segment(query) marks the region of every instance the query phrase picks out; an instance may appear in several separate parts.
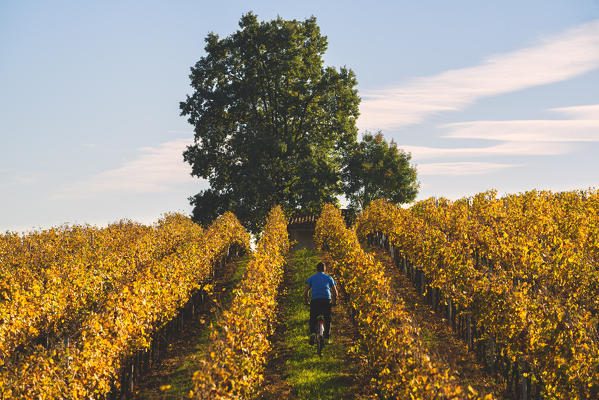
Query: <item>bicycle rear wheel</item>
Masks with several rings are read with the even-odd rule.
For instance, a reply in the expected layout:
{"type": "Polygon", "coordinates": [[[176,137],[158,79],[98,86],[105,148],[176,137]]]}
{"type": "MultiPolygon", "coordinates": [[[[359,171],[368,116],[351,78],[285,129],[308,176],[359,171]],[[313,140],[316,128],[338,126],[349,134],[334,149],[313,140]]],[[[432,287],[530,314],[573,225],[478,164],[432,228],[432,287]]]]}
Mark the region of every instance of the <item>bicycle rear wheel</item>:
{"type": "Polygon", "coordinates": [[[322,357],[322,350],[324,346],[324,320],[320,319],[319,319],[318,323],[317,342],[317,349],[319,357],[322,357]]]}
{"type": "Polygon", "coordinates": [[[319,357],[322,357],[322,350],[324,345],[324,341],[323,337],[319,335],[317,338],[317,350],[319,357]]]}

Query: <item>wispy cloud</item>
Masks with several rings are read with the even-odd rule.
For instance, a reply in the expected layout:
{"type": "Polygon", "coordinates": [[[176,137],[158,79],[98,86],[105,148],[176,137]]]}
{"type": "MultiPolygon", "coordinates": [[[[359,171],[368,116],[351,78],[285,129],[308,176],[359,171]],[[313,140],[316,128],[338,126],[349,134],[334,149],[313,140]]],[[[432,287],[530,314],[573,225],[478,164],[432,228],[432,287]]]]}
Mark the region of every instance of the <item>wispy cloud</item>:
{"type": "Polygon", "coordinates": [[[599,119],[597,120],[519,120],[497,121],[475,121],[447,124],[442,126],[450,131],[446,136],[452,138],[497,140],[515,142],[580,142],[599,141],[599,119]]]}
{"type": "Polygon", "coordinates": [[[454,157],[479,157],[494,156],[517,155],[529,156],[530,155],[554,155],[566,153],[571,149],[571,145],[560,143],[512,142],[507,142],[491,146],[483,147],[472,147],[444,148],[421,146],[400,146],[404,150],[410,152],[414,160],[454,157]]]}
{"type": "Polygon", "coordinates": [[[448,162],[446,163],[425,163],[417,165],[417,168],[419,175],[451,175],[455,176],[470,175],[479,175],[486,174],[502,170],[507,168],[511,168],[521,166],[520,164],[508,164],[485,162],[448,162]]]}
{"type": "Polygon", "coordinates": [[[565,107],[557,108],[553,108],[552,111],[560,112],[569,116],[576,119],[587,120],[599,120],[599,104],[592,105],[588,105],[565,107]]]}
{"type": "Polygon", "coordinates": [[[373,130],[397,128],[421,122],[428,116],[437,112],[460,109],[483,97],[491,96],[569,79],[599,67],[599,19],[545,39],[537,45],[489,57],[480,64],[472,67],[450,70],[434,76],[417,78],[398,87],[362,93],[363,100],[360,109],[361,115],[358,122],[360,128],[373,130]]]}
{"type": "Polygon", "coordinates": [[[192,139],[180,139],[160,144],[155,147],[143,147],[139,149],[139,156],[131,161],[117,168],[105,171],[92,176],[87,180],[64,186],[53,195],[54,199],[87,197],[106,192],[123,194],[163,192],[169,190],[173,185],[197,181],[197,179],[190,176],[190,167],[182,160],[182,154],[187,145],[192,144],[192,139]]]}
{"type": "Polygon", "coordinates": [[[550,110],[574,117],[574,119],[542,120],[473,121],[462,122],[440,125],[446,132],[443,137],[454,139],[469,139],[490,140],[504,142],[492,146],[465,148],[467,147],[449,148],[444,148],[420,146],[401,146],[405,150],[411,152],[414,159],[422,159],[469,156],[473,157],[496,156],[522,156],[541,155],[545,156],[563,154],[570,152],[575,148],[573,143],[580,142],[594,142],[599,141],[599,104],[579,106],[556,108],[550,110]]]}

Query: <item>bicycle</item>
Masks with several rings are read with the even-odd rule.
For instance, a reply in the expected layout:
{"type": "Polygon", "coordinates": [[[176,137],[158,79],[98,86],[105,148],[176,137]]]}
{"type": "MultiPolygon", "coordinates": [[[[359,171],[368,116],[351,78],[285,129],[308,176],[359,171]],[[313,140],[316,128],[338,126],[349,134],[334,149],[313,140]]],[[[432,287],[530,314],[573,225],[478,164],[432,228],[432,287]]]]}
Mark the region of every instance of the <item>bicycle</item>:
{"type": "MultiPolygon", "coordinates": [[[[316,333],[314,339],[315,339],[314,343],[313,343],[311,338],[310,344],[315,344],[316,344],[317,351],[318,355],[322,358],[322,350],[326,343],[324,336],[325,328],[325,316],[319,313],[316,317],[316,333]]],[[[331,308],[332,307],[336,306],[336,302],[335,304],[331,304],[331,308]]],[[[307,306],[310,306],[310,303],[306,303],[307,306]]]]}

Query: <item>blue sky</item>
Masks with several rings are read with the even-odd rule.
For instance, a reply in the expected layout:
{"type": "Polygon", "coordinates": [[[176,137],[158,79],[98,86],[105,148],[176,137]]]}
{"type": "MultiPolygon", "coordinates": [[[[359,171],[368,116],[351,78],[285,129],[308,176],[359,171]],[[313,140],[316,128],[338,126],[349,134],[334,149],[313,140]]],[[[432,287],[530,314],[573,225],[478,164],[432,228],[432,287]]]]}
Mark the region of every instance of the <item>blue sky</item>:
{"type": "Polygon", "coordinates": [[[190,167],[182,161],[181,152],[192,139],[192,129],[179,114],[178,105],[190,91],[188,81],[189,69],[203,54],[204,38],[210,30],[224,37],[237,29],[240,15],[252,9],[260,19],[317,17],[322,33],[328,36],[327,65],[351,67],[357,74],[361,99],[360,132],[382,130],[386,137],[412,153],[421,184],[420,199],[431,196],[462,197],[495,187],[503,194],[535,188],[557,190],[582,189],[599,186],[599,0],[541,1],[456,1],[284,2],[120,1],[86,2],[64,1],[0,1],[0,231],[28,229],[68,223],[104,224],[124,217],[149,223],[165,211],[191,212],[186,198],[204,188],[207,183],[189,176],[190,167]]]}

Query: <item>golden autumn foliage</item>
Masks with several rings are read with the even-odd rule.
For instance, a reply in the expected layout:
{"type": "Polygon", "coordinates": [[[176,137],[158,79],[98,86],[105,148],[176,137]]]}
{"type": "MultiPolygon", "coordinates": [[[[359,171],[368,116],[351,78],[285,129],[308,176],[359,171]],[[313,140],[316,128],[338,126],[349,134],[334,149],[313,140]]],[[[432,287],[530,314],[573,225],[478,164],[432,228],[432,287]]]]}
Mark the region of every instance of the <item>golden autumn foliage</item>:
{"type": "Polygon", "coordinates": [[[276,295],[283,273],[284,257],[289,247],[286,220],[280,208],[276,207],[270,213],[265,227],[252,259],[248,264],[246,274],[240,286],[235,292],[235,297],[229,310],[223,312],[216,327],[211,333],[211,344],[193,377],[195,390],[190,394],[195,398],[219,400],[226,399],[248,399],[262,381],[264,366],[270,345],[268,338],[273,332],[275,320],[276,295]]]}
{"type": "Polygon", "coordinates": [[[0,367],[18,347],[24,348],[35,338],[42,336],[49,339],[67,337],[72,330],[74,324],[98,304],[102,303],[109,292],[118,290],[133,279],[154,259],[159,259],[175,249],[186,238],[181,229],[176,229],[182,216],[171,214],[160,221],[155,228],[127,221],[122,221],[104,228],[81,226],[53,228],[22,237],[12,234],[0,236],[0,275],[2,279],[0,319],[0,367]]]}
{"type": "MultiPolygon", "coordinates": [[[[374,260],[373,256],[364,252],[360,246],[355,232],[346,228],[340,211],[331,205],[326,205],[316,225],[315,240],[318,248],[329,253],[331,268],[337,275],[349,298],[349,307],[355,311],[355,320],[358,325],[360,338],[360,346],[366,362],[366,366],[373,378],[372,382],[375,393],[372,398],[393,399],[461,399],[484,398],[470,388],[464,389],[456,383],[451,371],[442,368],[431,361],[419,338],[417,328],[408,314],[403,303],[394,301],[390,293],[390,278],[385,275],[382,266],[374,260]]],[[[493,395],[488,394],[484,399],[492,399],[493,395]]]]}
{"type": "Polygon", "coordinates": [[[430,199],[416,203],[410,210],[398,208],[382,200],[374,201],[357,219],[357,233],[362,237],[378,232],[384,234],[394,246],[432,280],[431,286],[439,288],[447,298],[472,315],[485,340],[493,340],[503,356],[530,369],[530,379],[541,386],[546,399],[588,399],[599,395],[599,339],[597,330],[599,320],[599,192],[590,190],[586,192],[555,193],[534,191],[498,198],[493,191],[478,194],[471,199],[462,199],[452,202],[445,199],[430,199]]]}
{"type": "MultiPolygon", "coordinates": [[[[222,256],[233,243],[249,249],[249,236],[233,215],[228,212],[211,225],[205,232],[188,218],[178,215],[169,215],[153,229],[138,228],[143,232],[132,236],[131,248],[123,243],[123,251],[115,254],[118,246],[109,252],[114,258],[98,256],[96,264],[87,264],[87,275],[106,270],[122,278],[110,283],[110,288],[97,291],[101,296],[101,306],[93,307],[83,315],[67,344],[59,343],[48,348],[36,346],[18,357],[8,357],[0,370],[0,397],[34,399],[85,399],[104,396],[114,387],[118,387],[118,374],[122,363],[135,352],[148,348],[152,334],[174,317],[193,292],[208,281],[215,260],[222,256]]],[[[60,268],[46,270],[46,275],[54,270],[56,282],[60,282],[67,288],[57,288],[56,297],[60,298],[64,292],[73,291],[68,273],[61,276],[60,268]]],[[[75,255],[83,251],[76,246],[64,251],[75,255]]],[[[61,262],[65,269],[70,265],[68,259],[61,262]]],[[[101,246],[99,235],[95,240],[94,246],[101,246]]],[[[12,295],[18,291],[11,288],[7,291],[12,295]]],[[[55,301],[50,292],[47,301],[55,301]]],[[[23,265],[19,270],[25,270],[30,266],[23,265]]],[[[127,236],[126,232],[112,233],[127,236]]]]}

